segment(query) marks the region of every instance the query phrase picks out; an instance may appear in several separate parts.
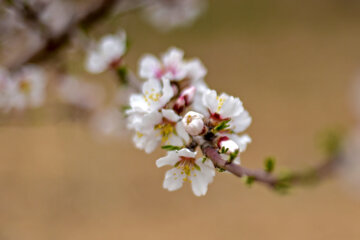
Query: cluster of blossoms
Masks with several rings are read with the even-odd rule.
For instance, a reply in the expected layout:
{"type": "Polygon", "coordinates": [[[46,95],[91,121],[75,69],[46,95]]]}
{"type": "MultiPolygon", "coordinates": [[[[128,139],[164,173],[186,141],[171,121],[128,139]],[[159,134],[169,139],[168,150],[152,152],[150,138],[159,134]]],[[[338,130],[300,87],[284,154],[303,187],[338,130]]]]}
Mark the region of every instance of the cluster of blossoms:
{"type": "Polygon", "coordinates": [[[166,172],[163,187],[171,191],[179,189],[186,181],[190,182],[195,195],[199,196],[206,195],[208,184],[212,182],[215,175],[215,167],[212,161],[205,156],[198,156],[197,148],[207,144],[217,149],[223,159],[231,163],[240,164],[240,152],[244,151],[251,140],[248,135],[239,135],[251,124],[251,118],[239,98],[232,97],[224,93],[220,94],[208,88],[204,81],[207,71],[199,59],[185,60],[183,51],[176,48],[171,48],[159,59],[149,54],[142,57],[139,63],[139,76],[145,80],[142,86],[141,93],[131,94],[129,102],[130,107],[127,111],[128,128],[135,131],[133,140],[137,148],[141,149],[148,153],[153,151],[160,145],[169,152],[166,156],[155,161],[158,167],[168,165],[172,168],[166,172]]]}
{"type": "Polygon", "coordinates": [[[10,73],[4,69],[0,69],[0,107],[3,112],[8,112],[12,110],[16,110],[20,111],[26,108],[33,108],[40,107],[43,103],[45,98],[46,80],[45,75],[42,69],[38,67],[34,66],[26,66],[14,73],[10,73]]]}

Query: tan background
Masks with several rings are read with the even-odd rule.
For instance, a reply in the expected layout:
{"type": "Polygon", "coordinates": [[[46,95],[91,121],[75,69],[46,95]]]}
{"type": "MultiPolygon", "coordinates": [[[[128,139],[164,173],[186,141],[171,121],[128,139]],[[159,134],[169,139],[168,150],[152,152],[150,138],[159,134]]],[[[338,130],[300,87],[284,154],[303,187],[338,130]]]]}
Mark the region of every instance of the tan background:
{"type": "MultiPolygon", "coordinates": [[[[165,169],[156,169],[154,161],[165,153],[161,150],[149,155],[135,149],[126,137],[122,140],[108,139],[96,140],[81,124],[60,123],[35,126],[10,127],[0,126],[0,240],[47,239],[55,240],[140,239],[278,239],[355,240],[360,239],[360,195],[355,194],[359,189],[346,187],[346,183],[340,178],[327,181],[316,187],[295,190],[288,196],[280,196],[269,191],[262,186],[246,187],[241,180],[227,174],[218,174],[206,197],[198,198],[192,195],[189,185],[173,194],[163,190],[161,186],[165,169]]],[[[261,167],[264,156],[275,155],[278,159],[278,165],[288,168],[302,168],[318,163],[322,156],[316,145],[317,134],[325,129],[338,126],[349,127],[352,122],[347,95],[351,83],[360,69],[360,5],[355,1],[272,1],[248,0],[218,1],[212,0],[206,14],[190,29],[161,34],[147,25],[135,13],[118,21],[108,23],[96,29],[97,36],[117,27],[124,27],[132,40],[132,48],[127,61],[135,68],[138,57],[145,52],[159,53],[174,45],[184,49],[188,57],[197,56],[202,59],[209,71],[207,81],[211,87],[240,97],[255,120],[249,131],[254,141],[242,158],[244,166],[261,167]]],[[[81,73],[81,63],[72,68],[74,72],[81,73]]],[[[94,81],[104,81],[105,76],[94,81]]]]}

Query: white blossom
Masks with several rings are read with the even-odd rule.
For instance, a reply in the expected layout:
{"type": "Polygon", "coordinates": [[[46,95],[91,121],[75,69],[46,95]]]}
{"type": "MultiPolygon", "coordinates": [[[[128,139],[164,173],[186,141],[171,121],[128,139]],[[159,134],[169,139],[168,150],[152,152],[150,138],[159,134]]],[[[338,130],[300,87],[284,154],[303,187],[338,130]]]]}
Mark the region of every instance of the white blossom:
{"type": "Polygon", "coordinates": [[[133,140],[137,148],[145,150],[145,152],[150,153],[160,144],[164,145],[183,146],[190,142],[189,134],[187,134],[181,121],[179,120],[181,119],[173,110],[169,109],[162,109],[161,112],[155,111],[142,115],[133,114],[128,117],[128,128],[136,130],[133,140]]]}
{"type": "Polygon", "coordinates": [[[202,97],[202,102],[206,110],[200,109],[204,115],[209,117],[212,121],[216,123],[220,122],[224,120],[230,120],[229,124],[230,128],[233,132],[238,133],[245,130],[251,123],[251,118],[247,111],[244,108],[242,103],[239,98],[236,98],[223,93],[219,96],[217,94],[215,90],[207,90],[202,97]]]}
{"type": "Polygon", "coordinates": [[[204,122],[204,117],[203,115],[193,111],[189,111],[184,117],[182,120],[182,122],[187,133],[194,136],[200,135],[204,130],[205,125],[204,122]]]}
{"type": "Polygon", "coordinates": [[[41,68],[34,66],[26,66],[14,74],[11,78],[7,88],[8,94],[9,100],[8,98],[9,109],[23,110],[28,107],[33,108],[40,107],[43,103],[45,99],[46,82],[47,82],[43,71],[41,68]]]}
{"type": "Polygon", "coordinates": [[[142,94],[131,94],[129,103],[130,105],[130,110],[127,111],[127,114],[140,113],[147,113],[158,110],[165,106],[174,95],[173,89],[170,84],[170,81],[166,78],[162,78],[161,82],[156,79],[150,79],[143,84],[142,89],[142,94]]]}
{"type": "Polygon", "coordinates": [[[91,73],[97,74],[103,72],[108,69],[112,67],[117,67],[121,61],[123,56],[126,52],[126,35],[125,31],[121,30],[116,34],[104,36],[96,46],[88,51],[88,53],[85,66],[87,71],[91,73]]]}
{"type": "Polygon", "coordinates": [[[206,2],[203,0],[159,0],[149,5],[149,7],[145,8],[144,14],[150,23],[159,29],[163,31],[168,31],[174,28],[183,26],[187,26],[191,25],[196,18],[203,12],[206,6],[206,2]]]}
{"type": "Polygon", "coordinates": [[[178,151],[169,151],[166,156],[157,160],[156,163],[157,167],[162,167],[168,165],[172,167],[172,169],[168,170],[165,175],[165,178],[163,183],[163,187],[169,191],[173,191],[177,190],[183,186],[183,183],[187,181],[191,183],[193,193],[197,196],[202,196],[206,194],[208,188],[208,184],[212,182],[215,175],[215,169],[213,163],[207,159],[203,160],[203,158],[195,159],[197,153],[185,148],[178,151]]]}
{"type": "Polygon", "coordinates": [[[154,55],[147,54],[142,57],[139,62],[139,77],[147,79],[151,78],[160,79],[163,77],[167,77],[172,81],[180,81],[188,79],[192,82],[195,82],[204,78],[207,72],[206,68],[203,65],[200,60],[196,59],[188,60],[184,60],[184,52],[178,48],[172,47],[167,52],[162,55],[161,60],[157,59],[154,55]]]}

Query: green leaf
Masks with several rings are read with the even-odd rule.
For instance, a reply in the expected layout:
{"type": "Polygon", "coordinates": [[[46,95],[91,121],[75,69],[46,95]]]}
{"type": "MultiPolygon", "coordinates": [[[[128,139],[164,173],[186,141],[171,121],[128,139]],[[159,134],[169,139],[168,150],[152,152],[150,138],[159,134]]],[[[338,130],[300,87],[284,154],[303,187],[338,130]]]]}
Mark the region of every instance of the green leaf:
{"type": "Polygon", "coordinates": [[[248,186],[252,186],[252,185],[255,181],[255,177],[251,176],[246,176],[245,182],[248,186]]]}
{"type": "Polygon", "coordinates": [[[224,154],[230,149],[223,147],[221,149],[221,153],[224,154]]]}
{"type": "Polygon", "coordinates": [[[117,74],[119,78],[120,83],[124,85],[127,85],[128,84],[128,80],[127,77],[128,71],[126,67],[127,66],[121,66],[117,68],[117,74]]]}
{"type": "Polygon", "coordinates": [[[202,162],[202,163],[206,163],[205,162],[207,159],[207,157],[203,157],[202,162]]]}
{"type": "Polygon", "coordinates": [[[180,147],[171,145],[165,145],[161,147],[163,149],[169,151],[180,150],[184,147],[180,147]]]}
{"type": "Polygon", "coordinates": [[[271,173],[274,171],[275,165],[275,161],[276,161],[274,157],[267,157],[264,161],[264,167],[266,172],[271,173]]]}
{"type": "Polygon", "coordinates": [[[289,191],[291,187],[292,180],[294,176],[294,173],[285,171],[287,172],[285,172],[281,173],[278,177],[278,180],[275,185],[274,188],[275,191],[281,194],[287,194],[289,191]]]}
{"type": "Polygon", "coordinates": [[[228,123],[232,120],[230,119],[227,120],[225,120],[220,123],[212,129],[213,134],[214,133],[224,130],[229,127],[231,126],[228,123]]]}
{"type": "Polygon", "coordinates": [[[235,152],[231,153],[228,161],[231,163],[232,162],[233,162],[238,155],[239,154],[239,150],[238,148],[235,152]]]}
{"type": "Polygon", "coordinates": [[[341,149],[343,140],[343,134],[344,136],[343,130],[339,129],[337,130],[329,130],[325,132],[321,135],[320,141],[320,145],[323,150],[325,153],[326,154],[331,156],[334,155],[338,154],[341,149]]]}
{"type": "Polygon", "coordinates": [[[124,105],[122,106],[121,107],[121,112],[125,114],[126,111],[132,108],[128,105],[124,105]]]}

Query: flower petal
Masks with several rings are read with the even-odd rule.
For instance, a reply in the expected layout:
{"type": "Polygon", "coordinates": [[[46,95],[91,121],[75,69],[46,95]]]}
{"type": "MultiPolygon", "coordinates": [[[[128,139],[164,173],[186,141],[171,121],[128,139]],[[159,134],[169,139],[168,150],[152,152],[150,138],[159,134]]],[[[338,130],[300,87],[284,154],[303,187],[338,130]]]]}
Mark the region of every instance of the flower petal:
{"type": "Polygon", "coordinates": [[[107,64],[103,58],[102,55],[97,52],[93,51],[94,52],[90,52],[86,61],[86,63],[85,67],[87,71],[91,73],[96,74],[100,73],[106,70],[107,66],[107,64]]]}
{"type": "Polygon", "coordinates": [[[156,162],[156,166],[159,168],[165,166],[165,165],[169,165],[174,166],[179,160],[179,153],[176,151],[168,151],[166,156],[158,159],[156,162]]]}
{"type": "Polygon", "coordinates": [[[178,122],[176,125],[176,131],[178,136],[183,139],[184,143],[187,144],[190,142],[190,137],[188,133],[186,131],[182,122],[178,122]]]}
{"type": "Polygon", "coordinates": [[[146,55],[145,55],[140,59],[139,66],[139,76],[142,78],[156,78],[156,74],[161,68],[161,64],[158,59],[155,56],[148,54],[146,55]]]}
{"type": "Polygon", "coordinates": [[[215,90],[210,90],[209,88],[204,94],[202,98],[203,103],[208,109],[209,110],[213,113],[215,113],[216,112],[218,107],[217,94],[215,90]]]}
{"type": "Polygon", "coordinates": [[[245,109],[240,115],[232,119],[232,120],[230,123],[231,127],[235,133],[238,133],[243,131],[247,129],[250,125],[252,121],[252,119],[248,112],[245,109]]]}
{"type": "Polygon", "coordinates": [[[200,167],[200,171],[198,170],[193,171],[190,176],[192,187],[193,193],[197,196],[202,196],[206,194],[208,188],[208,184],[212,182],[215,175],[215,170],[214,166],[210,160],[206,160],[203,164],[201,158],[196,160],[196,164],[200,167]]]}
{"type": "Polygon", "coordinates": [[[161,109],[163,117],[172,122],[178,122],[176,121],[180,120],[180,116],[176,114],[174,110],[170,109],[161,109]]]}
{"type": "Polygon", "coordinates": [[[168,170],[165,175],[165,178],[163,183],[163,187],[168,190],[170,191],[174,191],[177,190],[183,186],[183,179],[181,176],[181,170],[176,168],[174,168],[169,170],[168,170]]]}
{"type": "Polygon", "coordinates": [[[174,91],[172,87],[171,88],[170,80],[166,78],[162,78],[163,87],[162,92],[162,96],[161,96],[159,101],[162,106],[163,106],[169,102],[170,100],[174,95],[174,91]]]}

